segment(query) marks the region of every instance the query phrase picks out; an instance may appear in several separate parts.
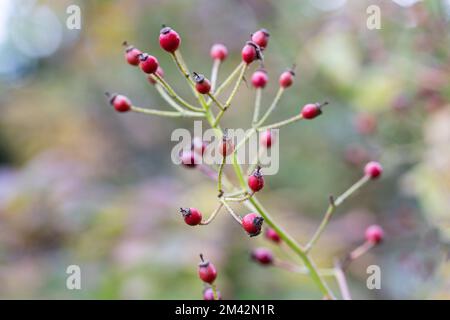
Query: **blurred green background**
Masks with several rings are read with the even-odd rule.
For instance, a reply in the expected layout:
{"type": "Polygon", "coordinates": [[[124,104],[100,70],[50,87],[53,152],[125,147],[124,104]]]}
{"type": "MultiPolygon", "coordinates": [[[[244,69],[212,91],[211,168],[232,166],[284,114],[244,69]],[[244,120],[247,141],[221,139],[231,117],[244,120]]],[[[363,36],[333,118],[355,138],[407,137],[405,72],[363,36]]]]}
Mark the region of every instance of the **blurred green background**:
{"type": "MultiPolygon", "coordinates": [[[[338,209],[330,225],[312,254],[318,265],[327,267],[363,241],[365,227],[376,222],[384,227],[387,241],[351,265],[347,276],[354,299],[450,298],[449,236],[450,232],[450,41],[449,37],[450,1],[367,1],[343,0],[297,1],[241,0],[219,1],[63,1],[1,0],[0,11],[0,298],[127,299],[201,299],[202,285],[196,274],[199,252],[203,252],[219,268],[218,287],[225,299],[316,299],[322,297],[309,277],[271,268],[263,268],[249,261],[249,251],[256,246],[268,246],[280,257],[287,257],[287,246],[275,247],[261,237],[249,239],[225,213],[207,228],[188,228],[177,211],[180,206],[195,206],[207,215],[216,207],[216,186],[198,172],[174,165],[170,159],[172,129],[184,127],[192,130],[192,120],[159,118],[136,114],[116,114],[103,96],[105,90],[126,94],[139,106],[165,105],[140,71],[127,65],[123,57],[123,39],[158,57],[171,84],[187,96],[189,90],[167,54],[158,45],[159,28],[164,23],[176,29],[182,37],[181,50],[191,69],[210,74],[209,48],[217,41],[226,44],[231,54],[222,67],[220,80],[238,64],[243,43],[259,28],[265,27],[272,33],[264,61],[271,81],[263,96],[263,107],[267,107],[276,91],[279,72],[296,63],[297,77],[272,118],[274,122],[296,114],[304,103],[327,100],[331,102],[324,115],[313,121],[285,127],[280,134],[281,172],[266,179],[267,186],[259,197],[279,222],[303,244],[311,236],[324,213],[329,194],[339,194],[361,176],[364,163],[372,159],[382,161],[386,172],[382,179],[370,184],[338,209]],[[382,266],[382,290],[366,289],[366,267],[372,263],[382,266]],[[82,290],[66,290],[67,265],[78,264],[82,271],[82,290]],[[67,6],[80,5],[82,18],[82,30],[66,29],[67,6]],[[366,7],[374,4],[381,8],[381,30],[368,30],[366,7]]],[[[253,111],[254,89],[242,86],[234,107],[224,116],[225,127],[248,127],[253,111]]],[[[333,278],[327,281],[336,289],[333,278]]]]}

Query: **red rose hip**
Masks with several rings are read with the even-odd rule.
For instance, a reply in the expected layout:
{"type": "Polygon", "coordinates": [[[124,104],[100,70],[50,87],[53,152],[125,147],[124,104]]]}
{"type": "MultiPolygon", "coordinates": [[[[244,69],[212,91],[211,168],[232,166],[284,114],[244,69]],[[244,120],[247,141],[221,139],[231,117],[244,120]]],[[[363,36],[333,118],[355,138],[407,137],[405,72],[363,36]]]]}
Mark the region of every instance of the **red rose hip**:
{"type": "Polygon", "coordinates": [[[209,80],[208,79],[204,77],[204,75],[193,72],[193,78],[196,84],[195,85],[196,90],[201,94],[207,94],[209,93],[211,88],[211,84],[209,80]]]}
{"type": "Polygon", "coordinates": [[[256,248],[258,249],[254,249],[251,254],[251,258],[262,265],[268,265],[272,264],[274,259],[273,256],[272,252],[269,249],[265,248],[256,248]]]}
{"type": "Polygon", "coordinates": [[[295,74],[293,70],[287,70],[282,73],[279,78],[279,86],[285,89],[291,86],[293,82],[295,74]]]}
{"type": "Polygon", "coordinates": [[[217,272],[215,266],[211,263],[208,261],[203,259],[203,255],[201,253],[200,255],[201,261],[199,264],[198,270],[198,274],[201,280],[207,283],[212,284],[215,280],[217,276],[217,272]]]}
{"type": "Polygon", "coordinates": [[[268,81],[268,77],[267,72],[263,69],[259,69],[253,73],[251,80],[252,81],[252,85],[256,88],[264,88],[266,85],[268,81]]]}
{"type": "Polygon", "coordinates": [[[120,113],[126,112],[131,110],[131,102],[126,96],[118,94],[113,94],[105,93],[106,95],[109,99],[110,104],[114,107],[117,112],[122,112],[120,113]]]}
{"type": "Polygon", "coordinates": [[[255,43],[251,41],[247,41],[241,52],[243,61],[247,64],[251,64],[254,60],[261,59],[262,57],[261,50],[259,46],[255,43]]]}
{"type": "Polygon", "coordinates": [[[326,102],[322,104],[316,103],[314,103],[306,104],[303,108],[301,112],[302,115],[304,119],[311,119],[315,118],[321,114],[322,112],[322,110],[321,110],[324,105],[329,104],[326,102]]]}
{"type": "Polygon", "coordinates": [[[269,38],[270,36],[269,32],[265,29],[261,29],[252,34],[251,39],[254,42],[258,45],[263,49],[264,49],[267,47],[269,38]]]}
{"type": "Polygon", "coordinates": [[[190,150],[188,151],[183,151],[180,156],[181,160],[181,164],[188,168],[192,168],[196,167],[199,162],[200,162],[197,155],[194,151],[190,150]]]}
{"type": "Polygon", "coordinates": [[[180,212],[181,212],[184,219],[184,220],[188,225],[193,226],[200,224],[200,223],[202,219],[202,215],[198,209],[194,208],[180,208],[180,212]]]}
{"type": "Polygon", "coordinates": [[[378,244],[383,240],[384,236],[384,232],[382,228],[378,225],[372,225],[366,229],[365,234],[366,241],[367,241],[373,244],[378,244]]]}
{"type": "Polygon", "coordinates": [[[273,229],[271,228],[267,228],[265,233],[265,237],[270,240],[276,243],[280,243],[281,242],[281,238],[277,232],[273,229]]]}
{"type": "Polygon", "coordinates": [[[125,53],[125,57],[127,61],[130,65],[136,66],[139,65],[140,61],[139,57],[142,52],[133,46],[131,45],[127,45],[129,44],[125,41],[122,45],[126,46],[125,53]]]}
{"type": "Polygon", "coordinates": [[[248,181],[248,185],[250,189],[254,192],[257,192],[261,190],[264,186],[264,179],[260,171],[261,169],[262,168],[258,167],[253,174],[249,176],[248,181]]]}
{"type": "Polygon", "coordinates": [[[228,50],[225,45],[221,44],[215,44],[211,47],[210,54],[211,58],[214,60],[218,60],[223,61],[227,58],[228,54],[228,50]]]}
{"type": "MultiPolygon", "coordinates": [[[[203,300],[215,300],[214,293],[213,289],[211,288],[206,288],[203,292],[203,300]]],[[[217,298],[217,300],[222,300],[222,298],[220,292],[221,291],[216,290],[217,298]]]]}
{"type": "Polygon", "coordinates": [[[146,53],[144,53],[140,55],[140,63],[139,65],[141,69],[144,73],[151,74],[155,73],[157,70],[159,65],[158,61],[155,57],[150,55],[146,53]]]}
{"type": "Polygon", "coordinates": [[[264,219],[260,216],[255,213],[249,213],[242,218],[242,226],[244,229],[251,237],[259,235],[261,231],[262,226],[264,219]]]}
{"type": "Polygon", "coordinates": [[[271,130],[269,129],[260,134],[260,143],[263,147],[270,148],[272,145],[273,139],[273,135],[271,130]]]}
{"type": "Polygon", "coordinates": [[[173,53],[177,50],[179,46],[181,41],[180,37],[177,32],[172,29],[169,27],[163,27],[160,31],[159,41],[161,48],[168,52],[173,53]]]}
{"type": "Polygon", "coordinates": [[[380,163],[374,161],[370,161],[372,162],[367,163],[364,169],[364,172],[366,176],[370,177],[370,179],[375,179],[381,176],[383,169],[380,163]]]}

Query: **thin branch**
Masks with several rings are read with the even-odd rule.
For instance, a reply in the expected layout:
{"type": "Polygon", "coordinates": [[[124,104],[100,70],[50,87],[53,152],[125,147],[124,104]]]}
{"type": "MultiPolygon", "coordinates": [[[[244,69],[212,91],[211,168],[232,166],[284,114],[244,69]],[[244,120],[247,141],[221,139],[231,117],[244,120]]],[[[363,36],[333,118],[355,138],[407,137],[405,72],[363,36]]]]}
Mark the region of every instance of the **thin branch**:
{"type": "Polygon", "coordinates": [[[182,112],[186,111],[185,110],[185,109],[174,101],[165,90],[159,83],[155,83],[155,87],[158,92],[163,99],[171,106],[176,110],[182,112]]]}
{"type": "Polygon", "coordinates": [[[215,123],[214,122],[213,127],[217,126],[217,125],[227,109],[228,109],[230,105],[232,100],[236,94],[238,90],[239,86],[242,81],[244,77],[245,71],[246,71],[248,67],[247,65],[243,65],[237,81],[231,93],[222,109],[217,116],[215,123]]]}
{"type": "Polygon", "coordinates": [[[219,197],[222,197],[224,192],[222,186],[222,179],[223,171],[226,159],[226,155],[225,154],[222,158],[222,161],[219,167],[218,176],[217,181],[218,179],[218,187],[219,197]]]}
{"type": "Polygon", "coordinates": [[[179,50],[178,50],[171,54],[171,55],[175,63],[179,70],[187,81],[193,93],[196,98],[199,98],[199,94],[196,90],[194,81],[191,79],[189,70],[186,65],[179,50]]]}
{"type": "Polygon", "coordinates": [[[218,101],[214,94],[210,92],[209,94],[208,92],[208,95],[213,102],[219,107],[219,109],[223,111],[225,108],[220,101],[218,101]]]}
{"type": "Polygon", "coordinates": [[[242,197],[239,198],[235,197],[224,197],[225,200],[231,202],[242,202],[246,201],[251,198],[254,194],[254,192],[249,192],[251,193],[246,192],[246,194],[242,197]]]}
{"type": "Polygon", "coordinates": [[[276,123],[261,127],[258,128],[258,131],[264,131],[270,129],[274,129],[279,128],[286,125],[302,120],[303,118],[302,114],[298,114],[300,115],[297,115],[282,121],[276,123]]]}
{"type": "Polygon", "coordinates": [[[202,113],[187,111],[179,112],[181,111],[167,111],[151,109],[137,107],[132,105],[131,109],[132,111],[141,113],[149,115],[154,115],[168,117],[205,117],[204,113],[202,113]]]}
{"type": "Polygon", "coordinates": [[[241,62],[231,73],[222,84],[218,87],[216,91],[214,92],[217,97],[228,85],[239,72],[244,65],[244,62],[241,62]]]}
{"type": "Polygon", "coordinates": [[[280,99],[285,90],[283,87],[280,87],[271,105],[265,113],[257,124],[256,126],[258,127],[262,125],[276,107],[277,106],[280,99]]]}
{"type": "Polygon", "coordinates": [[[219,69],[221,64],[221,60],[219,59],[215,59],[213,63],[211,74],[211,92],[214,92],[216,86],[218,75],[219,69]]]}
{"type": "Polygon", "coordinates": [[[158,83],[162,85],[167,92],[171,98],[172,98],[185,107],[193,111],[200,112],[204,111],[203,110],[203,109],[193,106],[187,102],[177,94],[167,82],[159,75],[155,73],[154,76],[158,82],[158,83]]]}
{"type": "MultiPolygon", "coordinates": [[[[276,259],[273,261],[273,265],[280,268],[288,271],[291,272],[303,274],[309,274],[309,270],[307,268],[298,266],[286,261],[276,259]]],[[[335,269],[318,269],[318,273],[323,276],[335,276],[335,269]]]]}
{"type": "Polygon", "coordinates": [[[222,208],[223,207],[223,203],[219,203],[219,205],[210,216],[208,219],[200,223],[200,225],[207,225],[211,223],[216,217],[222,208]]]}
{"type": "Polygon", "coordinates": [[[242,224],[242,220],[241,219],[232,209],[224,199],[219,200],[221,201],[227,210],[230,215],[240,224],[242,224]]]}
{"type": "Polygon", "coordinates": [[[343,203],[345,199],[346,199],[370,180],[370,176],[365,175],[353,185],[335,200],[331,195],[330,199],[330,203],[323,219],[321,223],[313,236],[306,246],[304,251],[307,253],[309,252],[320,237],[324,230],[328,224],[337,206],[343,203]]]}
{"type": "Polygon", "coordinates": [[[258,120],[260,109],[261,104],[262,88],[257,88],[256,91],[255,100],[255,104],[253,117],[252,124],[255,127],[258,122],[258,120]]]}
{"type": "Polygon", "coordinates": [[[340,291],[344,300],[352,300],[350,292],[348,286],[345,274],[342,269],[339,263],[335,261],[335,277],[337,282],[340,289],[340,291]]]}

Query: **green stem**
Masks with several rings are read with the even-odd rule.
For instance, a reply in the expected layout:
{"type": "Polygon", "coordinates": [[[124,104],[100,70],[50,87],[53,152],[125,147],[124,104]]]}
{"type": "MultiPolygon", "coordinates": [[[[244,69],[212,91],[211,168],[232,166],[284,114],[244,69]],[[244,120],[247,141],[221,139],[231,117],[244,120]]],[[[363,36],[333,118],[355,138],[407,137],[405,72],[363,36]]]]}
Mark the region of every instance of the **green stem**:
{"type": "Polygon", "coordinates": [[[241,62],[232,72],[226,79],[217,89],[214,93],[217,97],[228,85],[239,72],[242,67],[244,66],[244,62],[241,62]]]}
{"type": "Polygon", "coordinates": [[[259,115],[261,102],[262,90],[261,88],[257,88],[256,91],[255,100],[255,104],[253,118],[252,123],[255,127],[258,122],[258,119],[259,115]]]}
{"type": "Polygon", "coordinates": [[[328,224],[337,206],[343,203],[345,199],[346,199],[353,193],[360,188],[371,179],[369,176],[364,176],[359,180],[340,196],[335,200],[330,196],[330,203],[328,207],[324,217],[321,223],[311,239],[308,243],[305,248],[305,252],[308,253],[320,237],[328,224]]]}
{"type": "Polygon", "coordinates": [[[345,274],[339,263],[335,262],[335,277],[339,287],[342,297],[343,300],[352,300],[350,292],[348,286],[345,274]]]}
{"type": "MultiPolygon", "coordinates": [[[[309,270],[307,268],[298,266],[289,262],[277,259],[276,258],[273,262],[274,267],[278,267],[286,270],[292,272],[304,274],[309,274],[309,270]]],[[[317,270],[320,275],[325,276],[335,276],[335,269],[331,268],[327,269],[319,269],[317,270]]]]}
{"type": "Polygon", "coordinates": [[[221,204],[220,202],[219,205],[216,209],[211,215],[208,219],[200,223],[200,225],[207,225],[211,223],[215,218],[218,214],[223,206],[222,202],[221,204]]]}
{"type": "Polygon", "coordinates": [[[225,200],[231,202],[242,202],[247,200],[253,196],[254,194],[254,192],[250,192],[252,193],[248,193],[244,196],[239,198],[231,197],[224,197],[225,200]]]}
{"type": "Polygon", "coordinates": [[[328,299],[335,299],[334,295],[325,282],[320,274],[318,273],[317,268],[312,260],[307,255],[298,243],[283,229],[277,224],[274,221],[267,211],[263,208],[255,196],[249,199],[249,201],[253,206],[264,219],[265,222],[276,231],[284,242],[300,257],[303,262],[304,266],[307,268],[312,279],[317,285],[319,289],[324,295],[328,299]]]}
{"type": "Polygon", "coordinates": [[[300,113],[299,115],[297,115],[287,119],[273,124],[258,128],[258,131],[264,131],[270,129],[274,129],[279,128],[286,125],[296,122],[303,119],[303,117],[300,113]]]}
{"type": "Polygon", "coordinates": [[[224,205],[228,212],[240,225],[242,224],[242,220],[241,219],[232,209],[225,200],[226,199],[220,199],[221,203],[224,205]]]}
{"type": "Polygon", "coordinates": [[[218,187],[219,197],[221,197],[222,196],[224,192],[222,186],[222,179],[223,171],[226,159],[226,156],[223,156],[222,161],[219,167],[218,176],[218,187]]]}
{"type": "Polygon", "coordinates": [[[198,100],[200,96],[199,94],[196,90],[194,81],[191,79],[189,70],[185,64],[181,54],[179,50],[178,50],[171,54],[171,55],[173,59],[179,70],[186,79],[194,95],[198,100]]]}
{"type": "Polygon", "coordinates": [[[208,95],[213,102],[219,107],[219,109],[223,111],[225,108],[216,98],[214,94],[210,93],[208,93],[208,95]]]}
{"type": "Polygon", "coordinates": [[[213,63],[211,74],[211,92],[214,92],[216,86],[218,75],[219,70],[221,62],[221,60],[219,59],[215,59],[213,63]]]}
{"type": "MultiPolygon", "coordinates": [[[[308,269],[312,279],[316,284],[324,296],[329,299],[335,299],[333,294],[318,272],[313,262],[304,252],[300,245],[286,232],[277,224],[274,221],[271,217],[260,204],[255,195],[248,200],[252,205],[253,208],[264,218],[268,225],[272,227],[280,236],[284,241],[301,259],[307,269],[308,269]]],[[[233,167],[240,185],[243,190],[247,190],[246,182],[243,176],[242,167],[238,164],[237,157],[237,152],[233,152],[233,167]]],[[[217,127],[217,124],[210,110],[206,110],[206,118],[212,127],[215,128],[217,137],[221,138],[223,134],[221,129],[217,127]]],[[[220,199],[227,209],[232,211],[224,199],[220,199]]]]}
{"type": "Polygon", "coordinates": [[[346,191],[334,201],[335,206],[338,206],[344,202],[347,198],[364,185],[370,180],[370,176],[366,175],[365,175],[353,185],[346,191]]]}
{"type": "Polygon", "coordinates": [[[150,115],[155,115],[167,117],[205,117],[204,113],[193,112],[187,111],[167,111],[151,109],[142,108],[134,106],[132,106],[131,109],[132,111],[150,115]]]}
{"type": "Polygon", "coordinates": [[[272,112],[276,107],[277,106],[280,99],[285,90],[283,89],[285,88],[280,87],[271,105],[260,120],[257,124],[256,126],[258,127],[262,125],[272,112]]]}
{"type": "Polygon", "coordinates": [[[160,84],[156,83],[155,86],[156,89],[162,98],[171,106],[176,110],[182,112],[186,111],[179,105],[174,101],[160,84]]]}
{"type": "Polygon", "coordinates": [[[211,286],[213,293],[214,300],[218,300],[218,298],[216,286],[215,284],[211,284],[211,286]]]}
{"type": "Polygon", "coordinates": [[[177,101],[178,102],[185,107],[193,111],[200,112],[204,111],[202,109],[191,105],[179,96],[172,88],[162,77],[155,73],[154,76],[157,80],[166,90],[170,97],[177,101]]]}
{"type": "Polygon", "coordinates": [[[245,73],[248,68],[248,65],[244,65],[242,68],[235,85],[231,93],[226,102],[224,107],[225,109],[229,107],[231,103],[231,102],[235,96],[242,81],[244,77],[245,73]]]}
{"type": "Polygon", "coordinates": [[[230,105],[232,100],[236,94],[240,84],[243,79],[246,69],[247,71],[248,66],[246,65],[244,65],[241,70],[239,77],[231,93],[222,109],[217,116],[216,121],[213,125],[217,125],[227,109],[228,109],[230,105]]]}

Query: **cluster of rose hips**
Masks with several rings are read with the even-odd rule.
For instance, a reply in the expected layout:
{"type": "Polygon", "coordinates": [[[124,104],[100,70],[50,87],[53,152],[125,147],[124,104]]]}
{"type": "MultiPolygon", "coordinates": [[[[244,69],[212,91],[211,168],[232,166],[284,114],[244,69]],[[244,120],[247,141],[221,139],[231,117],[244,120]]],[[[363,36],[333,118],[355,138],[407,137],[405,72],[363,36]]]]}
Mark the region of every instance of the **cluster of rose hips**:
{"type": "MultiPolygon", "coordinates": [[[[123,43],[126,47],[125,52],[125,58],[128,63],[133,66],[139,66],[142,71],[148,75],[148,79],[150,83],[155,84],[156,82],[154,75],[164,78],[164,72],[155,56],[148,54],[125,42],[123,43]]],[[[267,47],[270,36],[266,29],[261,29],[251,35],[251,41],[247,41],[242,50],[242,61],[249,64],[256,60],[263,60],[263,51],[267,47]]],[[[179,47],[182,40],[177,32],[169,27],[163,27],[160,32],[159,41],[161,48],[168,52],[173,54],[179,47]]],[[[132,102],[128,97],[118,94],[109,95],[110,102],[118,112],[126,112],[132,110],[132,102]]],[[[198,93],[206,95],[210,93],[211,89],[211,81],[201,74],[193,72],[192,77],[196,84],[195,87],[198,93]]],[[[317,103],[305,104],[301,112],[304,119],[312,119],[321,114],[321,108],[328,103],[321,104],[317,103]]],[[[268,81],[268,75],[264,68],[260,68],[252,74],[252,85],[256,88],[264,88],[268,81]]],[[[210,54],[213,60],[223,61],[228,57],[228,49],[222,44],[214,44],[211,49],[210,54]]],[[[279,78],[279,84],[281,88],[287,88],[292,85],[295,74],[293,68],[283,72],[279,78]]]]}
{"type": "MultiPolygon", "coordinates": [[[[177,112],[173,111],[147,110],[133,106],[131,101],[126,96],[118,94],[107,94],[111,105],[119,112],[137,111],[149,114],[177,116],[205,116],[209,109],[209,103],[213,102],[220,110],[214,123],[209,122],[215,129],[221,117],[230,105],[235,92],[241,81],[248,66],[255,61],[261,61],[260,67],[251,75],[251,83],[259,96],[269,81],[268,73],[263,66],[263,54],[269,43],[269,33],[264,29],[257,30],[244,45],[241,52],[242,61],[236,70],[241,70],[241,74],[228,100],[222,104],[218,99],[214,87],[217,74],[212,73],[210,81],[205,75],[195,72],[189,73],[177,54],[181,41],[179,34],[169,27],[163,26],[159,36],[159,43],[161,48],[172,55],[178,67],[190,84],[203,109],[193,106],[176,94],[164,78],[164,72],[156,57],[125,43],[125,59],[131,66],[138,66],[146,75],[149,82],[163,91],[162,96],[167,95],[176,106],[177,112]],[[205,99],[209,99],[208,104],[205,99]]],[[[220,207],[205,221],[199,209],[192,207],[180,209],[182,217],[188,226],[208,225],[223,206],[251,237],[259,235],[262,230],[264,220],[262,211],[255,208],[259,213],[252,212],[241,217],[232,210],[227,201],[245,202],[264,188],[265,180],[260,166],[250,167],[247,181],[248,191],[244,185],[238,196],[227,194],[221,189],[221,180],[225,158],[237,151],[235,144],[225,131],[219,139],[218,152],[224,158],[217,174],[220,207]]],[[[313,119],[322,114],[322,109],[329,102],[305,104],[298,115],[283,121],[267,126],[261,126],[275,107],[283,92],[293,84],[295,75],[293,67],[281,73],[278,80],[279,90],[272,104],[259,120],[259,104],[255,109],[253,121],[253,130],[258,131],[261,147],[270,149],[274,141],[272,129],[277,128],[302,119],[308,120],[313,119]]],[[[382,174],[382,166],[376,162],[370,162],[366,165],[364,177],[336,200],[331,198],[330,209],[323,223],[304,250],[303,259],[308,259],[307,253],[320,235],[335,208],[353,192],[369,180],[377,178],[382,174]]],[[[204,291],[204,300],[220,299],[220,294],[213,285],[218,273],[215,266],[200,255],[201,259],[198,271],[199,277],[207,286],[204,291]]],[[[181,163],[188,168],[196,168],[208,145],[197,136],[192,142],[190,150],[183,150],[180,154],[181,163]]],[[[273,254],[266,247],[253,250],[252,258],[265,266],[274,264],[273,254]]],[[[366,230],[366,249],[380,242],[383,237],[383,230],[377,226],[372,226],[366,230]]],[[[228,49],[222,44],[215,44],[211,47],[210,55],[216,66],[228,57],[228,49]]],[[[271,227],[266,228],[265,237],[278,244],[287,237],[272,221],[271,227]]],[[[364,250],[358,249],[350,255],[353,259],[364,250]]],[[[297,246],[297,250],[303,250],[290,241],[290,246],[297,246]]]]}

